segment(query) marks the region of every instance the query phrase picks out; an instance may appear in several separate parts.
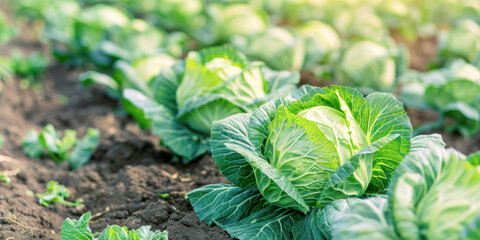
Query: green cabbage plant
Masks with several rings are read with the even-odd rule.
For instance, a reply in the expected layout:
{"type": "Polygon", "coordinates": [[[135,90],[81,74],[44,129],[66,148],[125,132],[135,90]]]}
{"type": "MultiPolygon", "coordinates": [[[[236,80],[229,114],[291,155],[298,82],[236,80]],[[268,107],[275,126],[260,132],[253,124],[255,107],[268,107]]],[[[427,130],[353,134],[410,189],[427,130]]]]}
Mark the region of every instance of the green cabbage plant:
{"type": "Polygon", "coordinates": [[[472,63],[480,52],[480,25],[474,21],[469,19],[465,19],[456,23],[450,31],[446,34],[440,35],[438,47],[438,53],[440,57],[447,58],[462,58],[472,63]]]}
{"type": "Polygon", "coordinates": [[[477,201],[480,197],[480,169],[478,165],[479,153],[466,157],[454,150],[447,150],[437,147],[410,153],[396,170],[386,198],[351,199],[348,204],[337,202],[338,209],[330,218],[332,239],[388,240],[415,239],[435,240],[450,239],[475,240],[480,238],[480,206],[477,201]]]}
{"type": "Polygon", "coordinates": [[[338,86],[320,88],[305,86],[285,97],[272,100],[251,113],[238,114],[213,123],[211,141],[213,158],[221,172],[232,184],[214,184],[197,189],[187,194],[193,207],[200,219],[226,230],[232,237],[242,239],[324,239],[321,232],[323,228],[318,220],[322,214],[322,209],[333,201],[350,197],[384,194],[395,169],[409,151],[412,131],[412,127],[401,103],[390,94],[384,93],[374,93],[365,97],[353,88],[338,86]]]}
{"type": "Polygon", "coordinates": [[[219,120],[237,113],[251,112],[265,102],[275,97],[284,96],[294,89],[299,80],[299,73],[280,71],[282,72],[273,71],[265,67],[259,62],[251,62],[242,54],[229,45],[213,47],[191,52],[187,56],[185,60],[169,68],[164,69],[152,82],[150,96],[136,90],[130,89],[124,90],[123,97],[124,109],[134,117],[142,128],[152,127],[153,132],[159,135],[163,144],[170,148],[174,153],[182,157],[184,163],[188,163],[195,158],[209,151],[210,128],[213,121],[219,120]]]}
{"type": "Polygon", "coordinates": [[[437,122],[426,124],[416,129],[416,133],[434,129],[440,129],[445,126],[448,132],[457,131],[466,137],[471,137],[478,133],[480,129],[480,70],[473,65],[467,63],[462,59],[457,59],[444,68],[424,73],[411,72],[401,77],[400,97],[405,102],[408,107],[422,109],[433,109],[441,115],[437,122]],[[445,121],[448,119],[454,121],[445,121]]]}
{"type": "Polygon", "coordinates": [[[294,34],[294,32],[286,28],[278,27],[271,27],[264,32],[248,36],[239,36],[232,38],[232,44],[250,57],[265,62],[270,67],[277,70],[286,70],[297,71],[303,68],[306,53],[305,44],[303,40],[294,34]]]}
{"type": "Polygon", "coordinates": [[[405,49],[401,47],[390,47],[384,44],[365,40],[354,43],[347,48],[342,55],[341,59],[336,69],[335,79],[339,84],[358,87],[363,92],[372,92],[373,90],[391,92],[396,84],[397,76],[404,72],[408,65],[408,56],[405,49]]]}

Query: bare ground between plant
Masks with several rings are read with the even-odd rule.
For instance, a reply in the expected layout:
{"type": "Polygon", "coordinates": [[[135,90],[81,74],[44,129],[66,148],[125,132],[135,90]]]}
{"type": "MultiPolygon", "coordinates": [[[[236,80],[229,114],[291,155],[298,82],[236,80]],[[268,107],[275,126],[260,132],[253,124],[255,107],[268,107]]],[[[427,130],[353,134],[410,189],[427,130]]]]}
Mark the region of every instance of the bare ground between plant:
{"type": "MultiPolygon", "coordinates": [[[[0,239],[60,239],[60,230],[65,217],[77,218],[86,211],[92,211],[91,229],[99,232],[109,224],[125,225],[134,228],[144,225],[151,225],[154,230],[168,230],[171,239],[232,239],[223,231],[199,221],[184,194],[203,185],[226,182],[210,156],[204,156],[194,163],[186,166],[173,162],[171,153],[165,148],[158,145],[158,138],[150,132],[140,130],[135,122],[122,111],[119,103],[105,96],[103,89],[96,87],[82,88],[77,81],[78,75],[82,70],[69,68],[54,62],[45,72],[42,90],[22,89],[19,85],[20,78],[12,79],[4,85],[4,90],[0,95],[0,132],[5,138],[5,144],[0,150],[0,172],[8,174],[12,179],[12,184],[0,183],[0,239]],[[82,136],[88,127],[98,128],[101,132],[101,143],[88,165],[71,172],[66,164],[57,165],[47,156],[41,159],[29,159],[22,151],[22,139],[31,128],[40,131],[43,126],[51,122],[59,130],[74,129],[82,136]],[[67,186],[71,193],[70,200],[79,199],[84,203],[83,207],[75,208],[58,205],[52,205],[46,208],[38,204],[38,199],[29,195],[27,192],[40,193],[45,191],[45,184],[51,180],[55,180],[67,186]],[[169,193],[167,198],[160,197],[157,193],[169,193]],[[68,98],[68,103],[61,102],[62,96],[68,98]]],[[[16,47],[29,51],[47,51],[34,41],[30,46],[28,38],[22,35],[3,47],[0,52],[5,53],[16,47]],[[23,48],[24,44],[32,47],[23,48]]]]}

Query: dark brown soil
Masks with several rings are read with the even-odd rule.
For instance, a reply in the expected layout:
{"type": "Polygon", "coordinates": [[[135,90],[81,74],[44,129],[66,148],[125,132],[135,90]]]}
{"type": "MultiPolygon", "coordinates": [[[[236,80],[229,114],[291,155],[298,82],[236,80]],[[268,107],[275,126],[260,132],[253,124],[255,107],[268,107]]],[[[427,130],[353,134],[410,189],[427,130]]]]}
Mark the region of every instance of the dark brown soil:
{"type": "MultiPolygon", "coordinates": [[[[22,89],[19,85],[20,78],[11,79],[4,86],[4,90],[0,95],[0,132],[5,138],[5,144],[0,150],[0,173],[9,175],[12,179],[11,185],[0,182],[0,239],[59,239],[61,226],[65,218],[77,218],[86,211],[91,211],[92,215],[91,227],[93,231],[100,231],[108,225],[117,224],[136,228],[142,225],[151,225],[154,230],[169,230],[169,239],[231,239],[228,234],[216,227],[211,227],[198,220],[184,194],[203,185],[226,182],[216,167],[211,157],[206,156],[187,166],[172,162],[172,155],[167,149],[158,145],[158,137],[147,131],[142,131],[131,118],[122,113],[119,103],[106,97],[102,88],[96,87],[82,88],[79,84],[77,78],[82,69],[70,69],[58,63],[52,63],[43,76],[43,90],[22,89]],[[74,129],[82,136],[88,127],[98,128],[101,133],[101,143],[88,164],[74,172],[69,171],[67,164],[56,165],[47,155],[41,159],[29,159],[23,152],[21,140],[30,129],[39,130],[49,122],[59,130],[74,129]],[[83,207],[74,208],[61,205],[52,205],[46,208],[38,204],[38,199],[29,195],[27,191],[38,193],[45,192],[45,184],[52,179],[64,184],[71,192],[71,200],[78,199],[84,203],[83,207]],[[69,99],[67,104],[62,105],[61,96],[65,96],[69,99]],[[169,197],[164,199],[157,193],[168,193],[169,197]]],[[[0,47],[0,53],[7,55],[16,47],[27,53],[37,51],[48,53],[48,49],[40,44],[30,31],[23,31],[21,35],[9,43],[0,47]]],[[[33,26],[27,25],[26,29],[31,30],[33,26]]]]}
{"type": "Polygon", "coordinates": [[[18,79],[9,82],[0,98],[0,123],[0,133],[5,136],[6,143],[0,150],[0,172],[10,175],[13,181],[8,185],[0,182],[0,239],[15,237],[14,239],[58,239],[61,226],[66,217],[77,218],[86,211],[91,211],[93,216],[91,227],[93,231],[101,231],[107,224],[132,225],[141,221],[148,225],[152,225],[153,229],[170,230],[170,239],[230,239],[227,234],[215,227],[210,227],[198,220],[188,202],[184,197],[185,193],[204,185],[226,181],[221,175],[210,157],[206,156],[187,167],[171,162],[171,152],[157,144],[158,139],[149,132],[139,130],[134,121],[124,115],[115,115],[112,110],[119,108],[116,102],[105,97],[101,89],[93,88],[83,89],[79,87],[76,78],[78,71],[69,70],[56,64],[47,71],[43,91],[23,90],[18,86],[18,79]],[[101,144],[94,154],[90,163],[74,172],[69,171],[66,164],[57,165],[47,157],[43,159],[29,159],[22,153],[21,140],[30,128],[39,130],[47,123],[53,123],[60,131],[69,128],[77,130],[82,134],[88,126],[98,128],[102,132],[101,144]],[[51,205],[48,209],[39,205],[36,198],[27,195],[27,189],[37,193],[45,191],[45,184],[50,180],[56,180],[70,188],[73,197],[83,200],[85,206],[81,208],[72,208],[59,205],[51,205]],[[59,94],[67,95],[71,101],[63,107],[55,96],[59,94]],[[157,193],[169,193],[170,197],[163,199],[157,193]],[[146,216],[154,216],[165,214],[153,221],[146,216]],[[139,221],[126,221],[138,217],[139,221]]]}

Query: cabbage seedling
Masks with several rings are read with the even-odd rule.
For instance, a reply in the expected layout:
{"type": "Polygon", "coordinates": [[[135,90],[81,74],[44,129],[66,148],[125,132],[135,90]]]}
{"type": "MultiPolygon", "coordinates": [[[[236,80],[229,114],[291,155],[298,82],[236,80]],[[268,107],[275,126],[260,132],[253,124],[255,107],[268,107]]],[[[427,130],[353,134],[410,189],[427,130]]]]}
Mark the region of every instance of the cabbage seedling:
{"type": "Polygon", "coordinates": [[[32,158],[37,158],[42,156],[45,149],[46,149],[52,159],[58,163],[65,161],[68,161],[69,164],[74,170],[86,164],[97,147],[99,143],[100,134],[99,130],[91,128],[87,129],[85,136],[80,140],[77,140],[77,135],[76,131],[67,129],[64,133],[64,137],[60,138],[61,134],[55,130],[54,126],[48,123],[39,135],[35,130],[30,130],[22,142],[25,154],[32,158]]]}
{"type": "Polygon", "coordinates": [[[78,220],[67,218],[64,222],[62,226],[61,233],[61,240],[168,240],[168,233],[165,231],[158,231],[152,232],[150,226],[143,226],[138,229],[134,230],[128,230],[127,227],[121,227],[117,225],[109,225],[100,233],[98,237],[94,237],[99,233],[93,234],[89,226],[91,216],[91,212],[87,212],[81,216],[78,220]]]}
{"type": "Polygon", "coordinates": [[[43,193],[40,193],[36,195],[38,197],[39,201],[40,204],[45,207],[49,207],[50,204],[61,204],[66,205],[72,207],[76,207],[81,206],[84,204],[75,199],[75,202],[69,202],[64,199],[70,197],[70,191],[63,185],[62,185],[55,181],[49,181],[46,186],[47,192],[43,193]]]}

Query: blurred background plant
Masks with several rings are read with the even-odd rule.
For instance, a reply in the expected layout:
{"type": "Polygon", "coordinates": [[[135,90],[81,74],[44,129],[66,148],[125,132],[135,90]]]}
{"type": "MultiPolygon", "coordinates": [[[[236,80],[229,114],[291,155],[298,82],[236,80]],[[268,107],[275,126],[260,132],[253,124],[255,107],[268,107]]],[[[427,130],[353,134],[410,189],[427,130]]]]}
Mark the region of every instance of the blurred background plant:
{"type": "MultiPolygon", "coordinates": [[[[106,86],[108,95],[120,100],[123,89],[132,88],[147,94],[153,80],[165,67],[169,67],[186,57],[189,51],[224,44],[230,44],[242,52],[251,60],[263,61],[270,69],[296,71],[313,75],[315,79],[337,84],[356,87],[363,93],[378,91],[404,94],[420,85],[425,85],[424,77],[409,70],[412,65],[410,55],[419,49],[410,48],[415,42],[426,39],[436,45],[436,58],[415,68],[435,71],[424,75],[437,75],[436,70],[447,73],[455,59],[462,59],[477,69],[480,56],[480,2],[467,0],[258,0],[224,0],[218,1],[180,0],[10,0],[9,4],[16,19],[35,23],[41,33],[43,41],[50,44],[50,48],[55,59],[70,66],[91,70],[79,77],[84,86],[95,82],[106,86]]],[[[425,103],[422,95],[414,98],[403,98],[411,106],[428,106],[443,115],[443,107],[425,103]]],[[[0,16],[0,40],[11,38],[15,32],[15,27],[6,27],[4,17],[0,16]]],[[[3,64],[0,68],[0,78],[5,79],[17,71],[3,64]]],[[[35,55],[27,58],[39,60],[38,68],[32,65],[31,69],[40,69],[40,56],[35,55]]],[[[26,76],[22,73],[23,78],[31,79],[37,72],[32,70],[33,74],[26,76]]],[[[421,87],[417,92],[424,93],[421,87]]]]}

